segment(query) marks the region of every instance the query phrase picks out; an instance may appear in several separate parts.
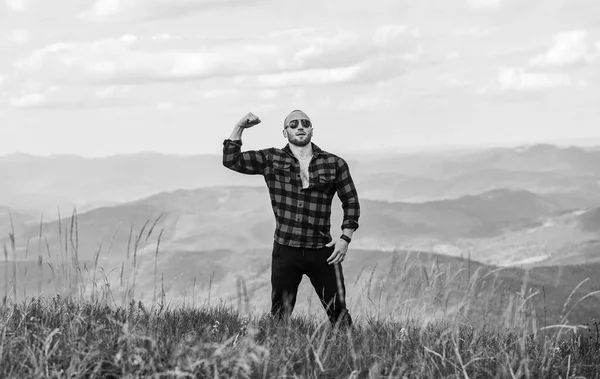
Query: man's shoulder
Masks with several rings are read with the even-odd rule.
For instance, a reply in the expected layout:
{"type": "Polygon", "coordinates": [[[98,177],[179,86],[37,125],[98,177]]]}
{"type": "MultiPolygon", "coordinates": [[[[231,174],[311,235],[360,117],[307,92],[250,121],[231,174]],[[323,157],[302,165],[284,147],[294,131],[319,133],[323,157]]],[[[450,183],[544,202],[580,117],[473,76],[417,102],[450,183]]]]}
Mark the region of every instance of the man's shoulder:
{"type": "Polygon", "coordinates": [[[347,163],[346,162],[343,158],[338,155],[325,150],[320,150],[319,155],[321,157],[328,162],[331,163],[337,164],[339,166],[345,165],[347,163]]]}

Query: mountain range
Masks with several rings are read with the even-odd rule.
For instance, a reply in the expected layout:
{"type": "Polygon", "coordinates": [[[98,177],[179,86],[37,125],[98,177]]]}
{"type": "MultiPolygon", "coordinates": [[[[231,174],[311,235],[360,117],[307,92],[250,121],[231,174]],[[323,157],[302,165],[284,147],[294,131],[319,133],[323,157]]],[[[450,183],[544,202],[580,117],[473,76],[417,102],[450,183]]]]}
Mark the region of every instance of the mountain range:
{"type": "MultiPolygon", "coordinates": [[[[562,307],[579,283],[576,296],[600,289],[593,273],[600,261],[600,179],[599,150],[538,145],[526,147],[463,152],[397,154],[383,157],[347,157],[362,202],[360,224],[344,267],[352,284],[353,299],[363,315],[374,307],[365,303],[364,287],[377,292],[387,307],[421,299],[424,314],[434,314],[442,309],[470,317],[498,317],[508,301],[517,301],[515,294],[527,284],[528,290],[544,294],[544,299],[534,296],[534,309],[544,309],[549,323],[565,315],[562,307]],[[482,305],[480,297],[466,310],[460,296],[475,273],[495,278],[496,289],[485,281],[478,284],[491,315],[474,314],[482,305]],[[430,286],[420,288],[426,275],[447,279],[436,284],[447,290],[444,306],[424,311],[441,300],[430,286]],[[402,275],[388,271],[399,262],[403,262],[402,275]],[[367,285],[364,277],[371,269],[372,273],[367,285]]],[[[243,281],[255,307],[268,307],[270,252],[275,223],[266,188],[261,177],[236,174],[222,167],[220,156],[172,156],[145,154],[92,159],[69,156],[37,157],[20,154],[0,157],[0,174],[7,179],[0,190],[0,245],[7,246],[7,255],[0,268],[7,276],[16,265],[23,294],[57,289],[71,261],[83,265],[85,275],[97,274],[109,280],[116,296],[123,294],[123,273],[135,266],[137,296],[151,302],[159,285],[174,302],[210,296],[236,299],[243,281]],[[16,250],[11,252],[8,234],[15,230],[16,250]]],[[[570,315],[570,322],[583,322],[597,307],[595,296],[579,305],[570,315]]],[[[338,236],[342,219],[341,204],[336,197],[333,205],[332,236],[338,236]]],[[[300,295],[311,299],[311,289],[304,283],[300,295]]]]}
{"type": "MultiPolygon", "coordinates": [[[[353,177],[363,198],[392,201],[429,201],[477,194],[496,189],[524,190],[547,195],[574,207],[600,205],[600,170],[597,164],[600,159],[600,151],[589,148],[571,147],[565,148],[549,145],[535,145],[527,147],[436,153],[427,152],[404,154],[400,152],[386,156],[364,157],[359,155],[344,157],[349,163],[353,177]]],[[[241,175],[223,168],[221,155],[176,156],[153,153],[141,153],[100,158],[86,158],[64,155],[46,157],[16,154],[0,157],[0,176],[4,179],[0,191],[0,206],[29,210],[39,213],[43,211],[47,217],[56,217],[57,208],[88,210],[98,206],[122,203],[144,198],[160,192],[218,186],[263,186],[262,177],[241,175]]]]}

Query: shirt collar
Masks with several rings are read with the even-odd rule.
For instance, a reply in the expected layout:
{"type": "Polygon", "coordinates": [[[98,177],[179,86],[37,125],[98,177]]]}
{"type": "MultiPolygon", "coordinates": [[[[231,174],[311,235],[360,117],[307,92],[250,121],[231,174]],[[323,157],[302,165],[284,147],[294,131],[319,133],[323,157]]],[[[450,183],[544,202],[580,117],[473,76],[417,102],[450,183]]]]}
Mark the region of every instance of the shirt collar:
{"type": "MultiPolygon", "coordinates": [[[[312,146],[313,155],[314,157],[318,157],[320,155],[324,154],[323,150],[321,149],[315,144],[311,142],[312,146]]],[[[288,154],[289,156],[294,157],[294,155],[289,146],[289,142],[282,150],[288,154]]]]}

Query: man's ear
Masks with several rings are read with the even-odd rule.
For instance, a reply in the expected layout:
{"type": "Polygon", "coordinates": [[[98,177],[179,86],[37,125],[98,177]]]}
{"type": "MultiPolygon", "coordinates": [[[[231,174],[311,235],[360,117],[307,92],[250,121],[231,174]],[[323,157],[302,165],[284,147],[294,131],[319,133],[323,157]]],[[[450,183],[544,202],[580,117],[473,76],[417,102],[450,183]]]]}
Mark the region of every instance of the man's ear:
{"type": "Polygon", "coordinates": [[[285,128],[282,132],[284,138],[287,138],[287,131],[285,128]]]}

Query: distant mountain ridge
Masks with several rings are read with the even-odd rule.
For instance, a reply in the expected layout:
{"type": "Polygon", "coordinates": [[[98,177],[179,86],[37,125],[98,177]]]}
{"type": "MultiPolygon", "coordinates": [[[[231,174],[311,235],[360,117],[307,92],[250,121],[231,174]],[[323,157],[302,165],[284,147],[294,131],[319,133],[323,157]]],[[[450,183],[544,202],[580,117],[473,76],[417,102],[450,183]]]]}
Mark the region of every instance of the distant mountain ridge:
{"type": "MultiPolygon", "coordinates": [[[[263,187],[239,187],[215,187],[165,192],[128,203],[94,209],[77,215],[77,225],[81,232],[80,245],[82,257],[91,258],[99,240],[112,244],[114,252],[124,253],[129,239],[128,234],[132,226],[137,231],[147,222],[152,223],[157,220],[156,230],[163,230],[163,246],[179,249],[228,249],[268,247],[272,241],[275,223],[267,190],[263,187]]],[[[508,230],[541,225],[545,219],[563,211],[558,205],[539,196],[526,191],[496,190],[476,196],[470,195],[456,199],[422,203],[389,202],[365,199],[361,199],[361,220],[356,243],[370,245],[378,243],[393,246],[411,241],[432,240],[449,241],[472,238],[487,238],[503,234],[508,230]]],[[[41,226],[51,247],[58,249],[58,221],[50,221],[41,226]]],[[[336,196],[333,205],[331,234],[335,237],[339,233],[342,216],[341,204],[336,196]]],[[[18,232],[19,240],[24,241],[39,235],[40,225],[35,223],[18,232]]],[[[71,214],[67,212],[60,224],[68,225],[71,214]]]]}
{"type": "MultiPolygon", "coordinates": [[[[375,200],[410,201],[428,201],[454,198],[469,194],[473,195],[495,189],[526,190],[540,194],[545,193],[566,194],[578,199],[577,203],[600,204],[600,151],[576,147],[562,148],[550,145],[536,145],[528,147],[491,149],[465,153],[459,152],[400,154],[377,158],[364,158],[359,155],[345,157],[349,162],[352,174],[364,198],[375,200]]],[[[70,209],[79,206],[89,209],[90,205],[108,203],[124,203],[147,197],[160,192],[216,186],[263,186],[262,177],[241,175],[223,168],[221,155],[169,155],[146,152],[137,154],[111,156],[104,158],[88,158],[66,155],[44,157],[25,154],[16,154],[0,157],[0,176],[5,179],[0,189],[0,205],[29,209],[55,215],[57,207],[70,209]]]]}

